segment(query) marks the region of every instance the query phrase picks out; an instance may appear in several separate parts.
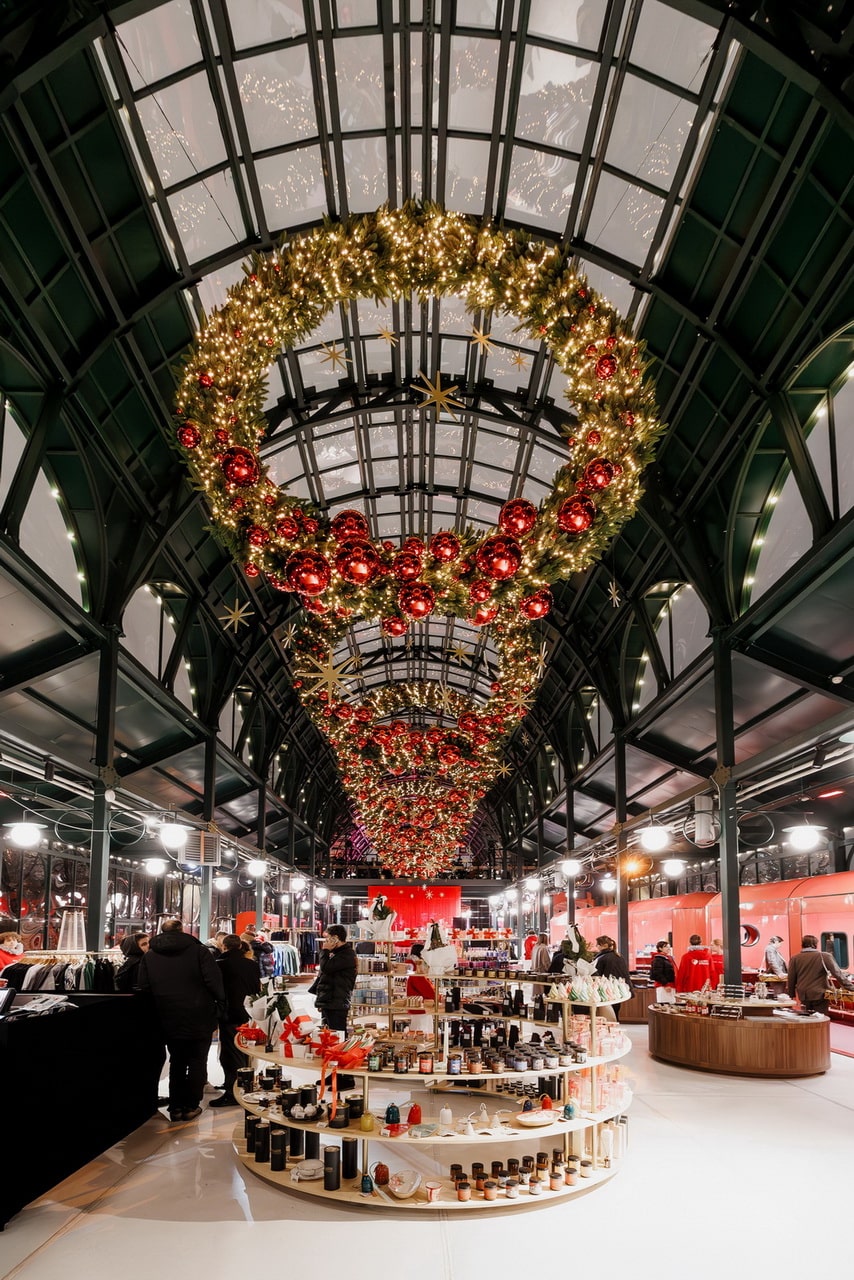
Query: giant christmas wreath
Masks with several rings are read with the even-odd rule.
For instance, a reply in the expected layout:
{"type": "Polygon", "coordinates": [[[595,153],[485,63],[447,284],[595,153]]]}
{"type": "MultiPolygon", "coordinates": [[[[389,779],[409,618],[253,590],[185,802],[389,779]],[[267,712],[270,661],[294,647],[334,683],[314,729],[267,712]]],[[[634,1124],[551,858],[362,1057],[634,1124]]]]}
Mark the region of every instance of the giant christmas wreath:
{"type": "MultiPolygon", "coordinates": [[[[297,655],[327,677],[294,681],[307,707],[337,748],[344,778],[380,856],[400,874],[432,875],[447,865],[497,767],[500,742],[526,713],[533,688],[534,625],[552,609],[550,585],[590,565],[634,511],[640,495],[640,478],[660,431],[639,345],[614,309],[594,293],[559,249],[522,232],[496,228],[435,206],[411,204],[328,224],[286,241],[273,255],[252,257],[245,280],[231,289],[227,301],[207,319],[187,359],[179,390],[177,438],[210,505],[215,530],[238,558],[247,576],[296,596],[307,612],[297,655]],[[272,481],[258,452],[267,428],[263,412],[266,370],[277,353],[307,338],[335,303],[361,298],[392,299],[460,295],[470,309],[513,314],[526,338],[543,342],[564,373],[578,424],[567,441],[567,460],[539,508],[522,498],[507,498],[494,531],[447,530],[395,544],[371,540],[367,520],[360,511],[339,511],[331,521],[272,481]],[[493,629],[501,663],[487,706],[445,699],[433,731],[410,731],[401,719],[387,723],[389,698],[354,701],[343,695],[342,681],[328,678],[333,646],[354,619],[378,620],[387,635],[398,636],[431,613],[450,614],[493,629]]],[[[416,691],[430,703],[429,685],[416,691]]]]}

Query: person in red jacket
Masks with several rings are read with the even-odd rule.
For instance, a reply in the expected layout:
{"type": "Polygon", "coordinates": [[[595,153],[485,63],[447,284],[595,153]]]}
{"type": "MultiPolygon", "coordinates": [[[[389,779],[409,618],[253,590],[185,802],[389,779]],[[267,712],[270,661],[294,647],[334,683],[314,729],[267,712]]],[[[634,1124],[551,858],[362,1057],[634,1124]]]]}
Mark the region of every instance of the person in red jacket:
{"type": "Polygon", "coordinates": [[[695,992],[701,990],[707,981],[715,989],[723,970],[723,956],[713,953],[710,948],[703,945],[700,936],[695,934],[690,937],[688,949],[683,955],[678,968],[676,983],[676,989],[680,992],[695,992]]]}

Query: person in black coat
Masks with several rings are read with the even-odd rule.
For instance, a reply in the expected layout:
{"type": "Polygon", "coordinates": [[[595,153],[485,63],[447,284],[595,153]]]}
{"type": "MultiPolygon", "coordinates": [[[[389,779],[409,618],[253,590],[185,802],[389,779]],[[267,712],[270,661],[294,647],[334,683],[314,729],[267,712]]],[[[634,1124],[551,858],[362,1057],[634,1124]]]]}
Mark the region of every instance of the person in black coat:
{"type": "MultiPolygon", "coordinates": [[[[628,985],[629,991],[633,991],[630,974],[627,962],[617,950],[615,941],[606,934],[596,938],[597,954],[594,961],[594,971],[602,976],[622,978],[628,985]]],[[[614,1008],[615,1016],[619,1022],[620,1007],[618,1003],[614,1008]]]]}
{"type": "Polygon", "coordinates": [[[223,936],[221,944],[221,953],[215,962],[222,976],[225,993],[225,1012],[219,1021],[219,1049],[220,1061],[224,1074],[223,1094],[210,1102],[210,1106],[215,1108],[239,1105],[233,1094],[238,1069],[246,1064],[247,1058],[235,1047],[235,1037],[238,1026],[246,1021],[244,1002],[247,996],[256,996],[261,988],[261,973],[257,961],[245,957],[241,938],[234,933],[223,936]]]}
{"type": "Polygon", "coordinates": [[[150,995],[138,990],[139,966],[150,945],[150,937],[143,931],[137,931],[120,939],[119,947],[125,959],[115,975],[115,988],[118,993],[136,995],[137,1021],[147,1030],[144,1074],[149,1087],[149,1100],[153,1114],[163,1104],[158,1096],[159,1082],[166,1056],[165,1048],[150,995]]]}
{"type": "Polygon", "coordinates": [[[315,995],[315,1002],[326,1026],[333,1030],[347,1031],[347,1017],[357,973],[357,961],[355,951],[347,939],[346,927],[339,925],[331,925],[323,932],[318,976],[308,991],[315,995]]]}
{"type": "Polygon", "coordinates": [[[676,981],[676,965],[668,942],[664,940],[656,943],[656,953],[652,960],[650,968],[650,977],[656,987],[675,987],[676,981]]]}
{"type": "Polygon", "coordinates": [[[184,934],[181,920],[166,920],[162,926],[161,933],[152,939],[147,953],[139,964],[138,989],[151,994],[156,1014],[170,1057],[169,1085],[170,1117],[173,1121],[195,1119],[201,1112],[201,1103],[207,1076],[207,1057],[220,1010],[225,1008],[225,993],[221,974],[209,950],[190,934],[184,934]]]}

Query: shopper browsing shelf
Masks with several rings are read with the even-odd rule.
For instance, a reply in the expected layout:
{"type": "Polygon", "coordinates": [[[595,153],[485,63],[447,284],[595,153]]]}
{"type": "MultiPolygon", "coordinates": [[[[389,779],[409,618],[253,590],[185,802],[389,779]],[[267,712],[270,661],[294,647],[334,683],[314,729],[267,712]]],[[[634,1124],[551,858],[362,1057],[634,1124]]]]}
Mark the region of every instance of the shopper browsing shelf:
{"type": "Polygon", "coordinates": [[[332,1030],[347,1031],[347,1016],[356,980],[357,961],[354,949],[348,941],[346,927],[336,924],[328,927],[322,935],[318,977],[307,991],[315,996],[315,1002],[326,1026],[332,1030]]]}
{"type": "Polygon", "coordinates": [[[801,942],[802,950],[791,959],[788,974],[788,992],[791,997],[797,996],[802,1006],[808,1011],[826,1014],[829,1004],[825,992],[835,981],[848,990],[854,990],[854,982],[842,973],[830,952],[818,951],[818,939],[813,935],[804,935],[801,942]]]}
{"type": "Polygon", "coordinates": [[[235,1046],[236,1029],[247,1019],[243,1003],[247,997],[256,996],[261,988],[261,973],[258,963],[245,955],[240,937],[235,934],[223,935],[220,954],[215,963],[222,977],[225,993],[225,1013],[219,1020],[219,1048],[220,1064],[224,1072],[223,1094],[208,1105],[215,1108],[238,1105],[233,1093],[238,1069],[246,1065],[247,1059],[235,1046]]]}

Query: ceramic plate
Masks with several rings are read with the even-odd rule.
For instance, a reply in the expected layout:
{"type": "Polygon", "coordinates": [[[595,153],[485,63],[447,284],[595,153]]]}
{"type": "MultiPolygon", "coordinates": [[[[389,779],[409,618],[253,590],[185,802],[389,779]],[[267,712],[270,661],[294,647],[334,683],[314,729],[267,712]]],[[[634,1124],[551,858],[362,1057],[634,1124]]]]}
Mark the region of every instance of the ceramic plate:
{"type": "Polygon", "coordinates": [[[557,1113],[553,1110],[536,1110],[524,1111],[516,1114],[515,1117],[516,1122],[523,1127],[530,1128],[534,1128],[543,1127],[555,1123],[557,1113]]]}

